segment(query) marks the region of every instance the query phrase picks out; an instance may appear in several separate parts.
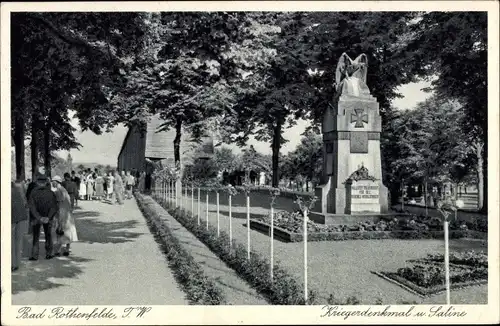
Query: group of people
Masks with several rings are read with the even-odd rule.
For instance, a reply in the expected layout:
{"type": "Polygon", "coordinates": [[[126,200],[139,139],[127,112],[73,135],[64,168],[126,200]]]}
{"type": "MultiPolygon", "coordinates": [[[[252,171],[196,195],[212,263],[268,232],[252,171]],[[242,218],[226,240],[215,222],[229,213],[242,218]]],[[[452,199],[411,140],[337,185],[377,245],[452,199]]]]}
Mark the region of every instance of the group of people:
{"type": "Polygon", "coordinates": [[[28,221],[28,232],[32,234],[33,241],[29,260],[34,261],[38,260],[40,235],[42,228],[45,236],[45,245],[46,259],[51,259],[55,256],[70,256],[70,244],[78,239],[74,218],[72,214],[75,201],[74,193],[76,186],[72,181],[69,173],[64,174],[64,179],[59,176],[49,178],[41,168],[37,173],[35,179],[28,184],[22,182],[11,182],[11,205],[12,227],[12,263],[11,270],[15,272],[19,267],[21,258],[23,237],[26,224],[28,221]]]}
{"type": "Polygon", "coordinates": [[[93,171],[88,169],[77,174],[73,171],[72,174],[72,181],[76,183],[77,187],[75,197],[76,199],[92,201],[93,200],[106,200],[112,203],[114,202],[113,198],[115,198],[118,204],[123,204],[123,198],[128,199],[133,197],[132,191],[136,184],[136,177],[129,171],[122,171],[121,174],[117,171],[107,173],[101,173],[97,168],[93,171]]]}
{"type": "Polygon", "coordinates": [[[38,260],[40,235],[42,228],[45,235],[46,260],[61,255],[68,256],[70,252],[70,244],[78,239],[74,218],[72,213],[78,204],[78,200],[106,200],[113,205],[115,199],[118,204],[123,205],[123,199],[133,198],[133,188],[140,188],[143,192],[145,181],[145,173],[137,174],[137,178],[129,171],[123,172],[114,171],[107,174],[101,174],[98,169],[67,173],[63,177],[57,176],[50,178],[45,174],[43,168],[39,168],[33,181],[21,181],[11,182],[12,197],[12,271],[18,270],[20,264],[24,231],[28,222],[28,232],[33,234],[32,248],[29,260],[38,260]]]}

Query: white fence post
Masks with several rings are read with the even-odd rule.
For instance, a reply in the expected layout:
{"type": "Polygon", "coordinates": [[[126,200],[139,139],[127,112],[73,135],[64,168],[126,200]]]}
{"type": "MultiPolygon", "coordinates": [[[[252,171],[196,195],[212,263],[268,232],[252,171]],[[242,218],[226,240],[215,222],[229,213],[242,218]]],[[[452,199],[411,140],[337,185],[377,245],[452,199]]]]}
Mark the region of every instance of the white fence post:
{"type": "Polygon", "coordinates": [[[206,196],[206,227],[207,231],[209,227],[209,207],[208,209],[209,201],[209,192],[207,189],[206,196]]]}
{"type": "Polygon", "coordinates": [[[308,210],[307,207],[304,211],[304,221],[303,228],[304,228],[303,232],[304,250],[304,293],[305,303],[307,306],[308,296],[308,288],[307,263],[308,259],[307,258],[307,245],[308,247],[307,235],[308,231],[307,230],[308,210]]]}
{"type": "Polygon", "coordinates": [[[219,238],[220,234],[220,223],[219,206],[219,192],[217,189],[216,196],[216,201],[217,209],[216,207],[217,221],[217,235],[219,238]]]}
{"type": "Polygon", "coordinates": [[[445,271],[446,293],[446,299],[447,305],[450,305],[450,280],[449,259],[449,223],[448,221],[444,221],[444,227],[445,249],[444,259],[445,267],[445,271]]]}
{"type": "Polygon", "coordinates": [[[194,187],[195,186],[191,185],[191,213],[194,218],[194,187]]]}
{"type": "Polygon", "coordinates": [[[184,200],[184,207],[185,215],[187,218],[187,214],[188,198],[188,192],[187,185],[185,185],[184,190],[185,197],[184,200]]]}
{"type": "Polygon", "coordinates": [[[174,181],[174,190],[175,204],[175,208],[177,208],[178,204],[178,196],[177,187],[177,183],[178,182],[174,181]]]}
{"type": "Polygon", "coordinates": [[[275,207],[271,206],[271,210],[270,214],[271,216],[270,229],[270,237],[271,241],[270,246],[270,273],[271,281],[273,280],[273,276],[274,258],[274,220],[274,208],[275,207]]]}
{"type": "Polygon", "coordinates": [[[200,225],[201,208],[200,197],[200,189],[198,186],[197,193],[197,212],[198,210],[197,219],[197,224],[200,225]]]}
{"type": "Polygon", "coordinates": [[[228,198],[229,206],[229,232],[230,250],[232,247],[232,197],[230,193],[229,196],[229,200],[228,198]]]}
{"type": "Polygon", "coordinates": [[[250,197],[248,192],[247,194],[246,200],[247,212],[247,259],[250,260],[250,253],[251,247],[250,240],[251,242],[250,235],[250,197]]]}

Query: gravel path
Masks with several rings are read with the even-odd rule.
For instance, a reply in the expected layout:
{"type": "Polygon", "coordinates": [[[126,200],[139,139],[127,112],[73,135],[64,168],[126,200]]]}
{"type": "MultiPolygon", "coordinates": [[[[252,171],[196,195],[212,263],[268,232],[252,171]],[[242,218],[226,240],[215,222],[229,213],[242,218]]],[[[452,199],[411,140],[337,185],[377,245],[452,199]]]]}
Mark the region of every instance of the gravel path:
{"type": "MultiPolygon", "coordinates": [[[[403,301],[410,302],[422,302],[421,298],[371,273],[371,271],[392,271],[405,266],[405,260],[423,258],[429,253],[444,252],[443,241],[439,240],[357,240],[333,242],[328,241],[308,243],[308,282],[310,289],[319,290],[321,298],[326,298],[333,293],[337,299],[345,299],[353,294],[364,304],[374,304],[379,297],[384,304],[395,304],[403,301]]],[[[303,282],[303,243],[285,243],[274,240],[274,260],[303,282]]],[[[246,245],[247,239],[245,199],[239,194],[233,201],[233,238],[246,245]]],[[[452,291],[452,303],[477,304],[487,303],[487,285],[483,285],[452,291]]],[[[270,257],[270,237],[251,229],[251,249],[270,257]]],[[[470,249],[487,251],[487,243],[483,241],[459,239],[450,241],[450,251],[458,251],[470,249]]],[[[268,214],[266,206],[269,200],[263,193],[251,197],[251,216],[268,214]]],[[[229,220],[227,195],[220,193],[220,229],[229,232],[229,220]]],[[[217,225],[215,194],[211,193],[209,197],[209,224],[217,225]]],[[[290,204],[291,200],[279,198],[277,209],[295,210],[290,204]]],[[[436,295],[425,299],[425,303],[445,303],[445,295],[436,295]]],[[[205,209],[205,195],[202,191],[201,212],[203,224],[206,220],[205,209]]],[[[195,212],[197,212],[197,202],[195,197],[195,212]]],[[[191,209],[190,198],[187,209],[191,209]]]]}
{"type": "Polygon", "coordinates": [[[73,305],[122,305],[133,304],[156,305],[188,305],[184,292],[180,290],[164,257],[149,230],[143,217],[134,200],[126,200],[124,206],[112,205],[95,201],[91,202],[83,201],[79,202],[80,208],[75,211],[76,226],[80,242],[72,243],[72,254],[68,257],[55,258],[46,261],[43,241],[40,245],[40,259],[35,262],[26,260],[29,249],[25,244],[25,256],[20,269],[12,275],[13,305],[54,305],[58,304],[73,305]]]}
{"type": "Polygon", "coordinates": [[[143,196],[145,203],[160,212],[163,220],[174,235],[181,243],[186,250],[190,252],[196,262],[201,265],[206,276],[215,279],[216,283],[223,291],[228,302],[233,305],[268,305],[267,301],[236,274],[234,270],[230,268],[222,261],[207,247],[157,203],[150,196],[143,196]]]}

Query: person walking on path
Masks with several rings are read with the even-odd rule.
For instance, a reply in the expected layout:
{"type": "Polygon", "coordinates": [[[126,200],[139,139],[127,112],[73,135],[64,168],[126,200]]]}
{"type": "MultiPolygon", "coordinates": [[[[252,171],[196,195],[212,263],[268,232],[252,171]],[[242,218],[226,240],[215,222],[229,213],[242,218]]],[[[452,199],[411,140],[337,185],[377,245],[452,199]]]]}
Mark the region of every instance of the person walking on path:
{"type": "Polygon", "coordinates": [[[112,201],[113,197],[114,189],[114,180],[113,173],[111,172],[109,172],[109,174],[106,180],[108,193],[108,199],[112,201]]]}
{"type": "Polygon", "coordinates": [[[99,172],[96,176],[95,183],[95,188],[96,192],[95,194],[97,198],[97,200],[102,200],[104,196],[104,180],[100,173],[99,172]]]}
{"type": "Polygon", "coordinates": [[[108,177],[106,173],[104,172],[102,176],[103,178],[103,188],[104,192],[103,199],[107,199],[108,195],[108,177]]]}
{"type": "Polygon", "coordinates": [[[133,187],[135,183],[135,178],[131,175],[130,171],[127,171],[126,174],[124,181],[126,185],[126,197],[127,199],[131,199],[133,197],[132,192],[133,187]]]}
{"type": "Polygon", "coordinates": [[[72,210],[70,195],[62,184],[62,178],[59,176],[55,176],[52,181],[52,186],[58,202],[58,210],[56,228],[56,245],[53,252],[58,256],[62,253],[64,256],[68,256],[70,252],[70,243],[78,240],[74,219],[71,212],[72,210]]]}
{"type": "Polygon", "coordinates": [[[73,211],[75,206],[75,199],[78,193],[78,189],[76,183],[72,181],[69,173],[65,173],[64,175],[64,179],[66,179],[62,182],[62,186],[65,188],[69,195],[71,204],[71,211],[73,211]]]}
{"type": "Polygon", "coordinates": [[[33,236],[32,252],[29,260],[38,260],[39,252],[39,241],[41,229],[43,225],[45,240],[46,259],[53,259],[53,243],[52,230],[53,222],[59,210],[56,196],[52,191],[49,184],[49,180],[44,174],[39,174],[36,181],[36,185],[29,195],[29,206],[31,214],[30,221],[30,227],[32,228],[33,236]]]}
{"type": "Polygon", "coordinates": [[[79,195],[81,200],[85,200],[87,195],[87,188],[84,176],[84,174],[80,172],[79,176],[80,180],[79,189],[79,195]]]}
{"type": "Polygon", "coordinates": [[[123,181],[118,171],[115,171],[114,176],[114,190],[113,190],[115,194],[117,203],[121,205],[123,204],[123,194],[124,188],[123,181]]]}
{"type": "Polygon", "coordinates": [[[94,180],[91,172],[90,171],[86,178],[87,192],[87,200],[91,201],[93,199],[94,193],[94,180]]]}
{"type": "Polygon", "coordinates": [[[73,181],[75,183],[77,187],[77,191],[75,197],[75,206],[78,206],[78,200],[80,196],[80,194],[79,194],[81,187],[80,189],[81,179],[78,174],[77,176],[74,170],[73,172],[72,170],[71,175],[71,181],[73,181]]]}
{"type": "Polygon", "coordinates": [[[25,231],[28,218],[28,208],[27,199],[25,193],[25,187],[23,182],[11,182],[11,213],[12,223],[11,227],[12,231],[11,236],[11,271],[15,271],[19,268],[21,259],[23,239],[23,235],[25,231]]]}

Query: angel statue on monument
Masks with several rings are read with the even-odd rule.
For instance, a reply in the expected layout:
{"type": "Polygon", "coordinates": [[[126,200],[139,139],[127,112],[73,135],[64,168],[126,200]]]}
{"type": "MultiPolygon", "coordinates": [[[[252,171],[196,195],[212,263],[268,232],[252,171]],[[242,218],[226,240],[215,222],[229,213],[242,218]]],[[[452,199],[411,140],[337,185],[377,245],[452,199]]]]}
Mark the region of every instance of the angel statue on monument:
{"type": "Polygon", "coordinates": [[[353,61],[346,53],[343,53],[339,60],[336,71],[336,90],[338,95],[365,96],[369,96],[370,92],[366,83],[367,77],[368,59],[365,53],[360,55],[353,61]]]}

